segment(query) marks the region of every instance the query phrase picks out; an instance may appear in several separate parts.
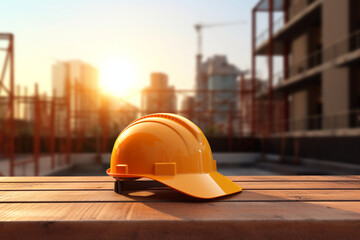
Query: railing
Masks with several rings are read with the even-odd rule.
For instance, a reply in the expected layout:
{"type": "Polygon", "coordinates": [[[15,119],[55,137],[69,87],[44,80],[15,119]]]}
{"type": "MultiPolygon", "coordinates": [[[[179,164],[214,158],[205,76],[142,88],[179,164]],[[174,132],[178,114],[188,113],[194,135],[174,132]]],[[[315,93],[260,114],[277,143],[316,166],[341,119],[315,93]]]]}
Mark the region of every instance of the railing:
{"type": "Polygon", "coordinates": [[[323,51],[324,58],[324,62],[327,61],[335,59],[340,56],[349,52],[351,52],[360,48],[360,30],[357,30],[349,35],[343,39],[330,46],[325,48],[323,51]]]}
{"type": "MultiPolygon", "coordinates": [[[[345,38],[326,48],[325,49],[316,51],[310,54],[305,58],[291,65],[288,70],[287,76],[291,77],[305,72],[313,68],[322,64],[333,60],[347,53],[360,49],[360,29],[345,38]]],[[[273,76],[283,76],[283,70],[273,76]]],[[[284,80],[279,78],[281,81],[277,82],[280,83],[284,80]]]]}
{"type": "MultiPolygon", "coordinates": [[[[308,2],[304,1],[301,1],[294,5],[291,5],[288,9],[289,18],[291,19],[292,18],[300,13],[310,5],[317,0],[313,0],[308,2]]],[[[257,47],[264,43],[269,37],[269,29],[266,29],[260,33],[256,38],[255,42],[257,47]]],[[[285,20],[284,15],[275,20],[272,24],[273,26],[273,34],[277,33],[285,24],[285,20]]]]}
{"type": "MultiPolygon", "coordinates": [[[[268,40],[269,36],[269,29],[265,29],[264,31],[259,34],[256,38],[256,46],[258,46],[263,43],[267,40],[268,40]]],[[[281,29],[284,24],[284,16],[282,16],[273,22],[273,33],[275,33],[279,30],[281,29]]]]}
{"type": "Polygon", "coordinates": [[[281,29],[284,25],[285,23],[285,19],[283,14],[282,16],[278,18],[278,19],[274,21],[273,26],[273,32],[275,33],[281,29]]]}
{"type": "Polygon", "coordinates": [[[296,119],[290,119],[286,121],[278,121],[273,125],[273,132],[280,132],[285,130],[279,126],[287,126],[287,132],[300,131],[328,130],[347,129],[360,128],[360,109],[355,110],[347,111],[329,115],[315,115],[304,118],[296,119]]]}
{"type": "Polygon", "coordinates": [[[306,71],[322,64],[323,60],[322,58],[323,52],[322,50],[318,50],[308,55],[306,58],[299,61],[289,67],[287,75],[291,77],[292,76],[299,74],[300,74],[306,71]]]}
{"type": "MultiPolygon", "coordinates": [[[[278,85],[282,83],[284,81],[283,72],[284,71],[279,71],[273,75],[273,87],[278,85]]],[[[268,83],[264,81],[263,84],[257,86],[256,89],[256,94],[263,94],[268,92],[269,88],[268,83]]]]}
{"type": "Polygon", "coordinates": [[[269,35],[269,29],[266,29],[257,36],[255,42],[256,40],[256,47],[257,47],[261,44],[265,42],[267,39],[268,41],[269,35]]]}
{"type": "MultiPolygon", "coordinates": [[[[328,47],[323,50],[319,50],[314,52],[310,54],[305,58],[291,65],[288,70],[287,76],[291,77],[305,72],[317,66],[319,66],[323,63],[333,60],[347,53],[360,49],[360,29],[347,37],[332,45],[328,47]]],[[[273,75],[274,85],[281,84],[284,80],[284,71],[282,70],[273,75]]]]}
{"type": "Polygon", "coordinates": [[[282,83],[284,80],[284,72],[282,71],[280,71],[276,73],[273,76],[273,85],[275,86],[282,83]]]}

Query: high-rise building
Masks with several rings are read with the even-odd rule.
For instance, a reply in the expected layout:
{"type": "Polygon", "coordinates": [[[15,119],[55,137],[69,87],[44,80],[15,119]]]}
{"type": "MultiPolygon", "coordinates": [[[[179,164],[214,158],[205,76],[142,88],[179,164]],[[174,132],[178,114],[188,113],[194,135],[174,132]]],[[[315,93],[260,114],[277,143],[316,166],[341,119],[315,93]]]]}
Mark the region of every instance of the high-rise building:
{"type": "MultiPolygon", "coordinates": [[[[360,142],[354,138],[359,135],[360,121],[360,0],[261,0],[253,10],[254,20],[258,11],[267,12],[269,19],[273,19],[265,24],[268,28],[264,34],[260,34],[253,40],[254,46],[253,57],[264,56],[268,57],[269,79],[269,88],[264,92],[257,92],[257,99],[266,99],[270,102],[280,100],[284,101],[285,111],[282,119],[268,117],[268,122],[273,123],[269,132],[275,137],[276,133],[276,125],[283,125],[280,129],[284,129],[289,137],[303,136],[302,149],[306,152],[306,144],[311,145],[318,141],[317,148],[312,148],[310,157],[319,156],[327,156],[332,159],[336,154],[329,155],[329,149],[336,149],[339,145],[350,146],[345,142],[360,142]],[[283,68],[280,73],[273,73],[273,56],[283,57],[283,68]],[[273,12],[283,13],[277,15],[273,12]],[[273,18],[279,15],[279,19],[273,18]],[[315,140],[313,136],[319,136],[315,140]]],[[[354,150],[352,148],[347,150],[349,157],[354,150]]],[[[251,23],[256,27],[256,22],[251,23]]]]}
{"type": "MultiPolygon", "coordinates": [[[[237,111],[239,115],[240,119],[241,122],[237,125],[238,131],[239,132],[241,132],[241,135],[249,135],[251,132],[251,120],[252,98],[251,94],[252,83],[252,79],[247,76],[244,74],[239,78],[238,85],[239,93],[238,98],[237,111]]],[[[267,82],[259,79],[255,79],[255,88],[260,90],[258,91],[261,91],[267,89],[267,82]]],[[[259,108],[258,110],[259,114],[264,114],[264,112],[260,112],[259,108]]],[[[259,104],[259,102],[256,103],[259,104]]]]}
{"type": "Polygon", "coordinates": [[[237,82],[237,78],[239,74],[239,70],[232,64],[228,63],[226,56],[219,55],[215,55],[199,65],[197,69],[195,104],[196,117],[195,121],[200,127],[205,129],[209,127],[215,126],[219,129],[225,129],[228,122],[229,114],[235,114],[236,110],[237,82]]]}
{"type": "Polygon", "coordinates": [[[187,96],[182,100],[181,109],[181,115],[182,115],[187,118],[191,120],[193,120],[194,116],[195,100],[196,99],[192,96],[187,96]]]}
{"type": "Polygon", "coordinates": [[[209,98],[208,105],[209,110],[214,112],[212,115],[212,120],[214,124],[219,125],[226,125],[228,121],[229,113],[233,114],[236,110],[237,82],[237,77],[239,73],[238,69],[233,65],[228,62],[225,56],[215,56],[209,60],[208,69],[208,80],[209,98]]]}
{"type": "MultiPolygon", "coordinates": [[[[82,129],[88,129],[98,124],[98,112],[101,102],[99,93],[98,70],[91,65],[78,60],[74,60],[70,61],[58,62],[52,66],[52,83],[58,97],[66,97],[70,93],[70,108],[72,113],[71,126],[72,131],[82,129]]],[[[56,117],[62,118],[66,118],[66,112],[61,110],[57,112],[61,115],[56,117]]]]}
{"type": "Polygon", "coordinates": [[[177,105],[176,99],[175,90],[174,86],[168,86],[168,76],[163,73],[151,73],[150,80],[150,86],[143,89],[142,94],[142,101],[141,105],[144,112],[144,114],[157,113],[161,112],[174,113],[176,112],[176,103],[177,105]]]}

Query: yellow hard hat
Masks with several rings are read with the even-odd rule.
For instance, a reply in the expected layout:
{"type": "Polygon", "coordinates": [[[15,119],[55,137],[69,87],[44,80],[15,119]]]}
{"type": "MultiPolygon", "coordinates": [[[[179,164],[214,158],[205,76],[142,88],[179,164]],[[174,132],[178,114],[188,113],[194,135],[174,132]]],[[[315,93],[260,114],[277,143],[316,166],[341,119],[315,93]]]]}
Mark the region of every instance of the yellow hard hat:
{"type": "Polygon", "coordinates": [[[111,165],[106,174],[118,179],[147,177],[162,183],[174,189],[191,196],[206,199],[218,197],[239,192],[243,189],[231,181],[231,180],[217,172],[215,159],[213,160],[211,148],[206,138],[200,129],[188,119],[174,114],[161,113],[144,116],[134,121],[121,132],[114,145],[111,157],[111,165]]]}

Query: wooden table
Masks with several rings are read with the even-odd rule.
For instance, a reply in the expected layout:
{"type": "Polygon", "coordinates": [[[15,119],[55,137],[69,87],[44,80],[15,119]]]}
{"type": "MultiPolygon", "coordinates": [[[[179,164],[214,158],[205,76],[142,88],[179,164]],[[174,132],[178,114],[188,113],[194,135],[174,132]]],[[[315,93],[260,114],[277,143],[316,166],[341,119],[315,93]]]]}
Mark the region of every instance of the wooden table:
{"type": "Polygon", "coordinates": [[[230,178],[244,189],[242,193],[209,201],[197,200],[167,188],[130,192],[120,195],[113,192],[113,178],[106,177],[0,177],[0,239],[147,239],[327,239],[360,239],[360,176],[244,176],[230,178]]]}

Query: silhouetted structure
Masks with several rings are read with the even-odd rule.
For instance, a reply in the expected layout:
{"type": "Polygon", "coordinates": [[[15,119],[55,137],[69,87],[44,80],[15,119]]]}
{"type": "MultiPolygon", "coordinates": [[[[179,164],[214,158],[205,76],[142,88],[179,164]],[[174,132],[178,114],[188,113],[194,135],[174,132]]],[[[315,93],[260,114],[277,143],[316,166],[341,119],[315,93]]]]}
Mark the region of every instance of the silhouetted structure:
{"type": "MultiPolygon", "coordinates": [[[[271,101],[283,99],[286,105],[287,112],[284,116],[288,131],[300,131],[346,129],[360,127],[360,50],[360,2],[355,0],[346,0],[342,1],[332,0],[300,0],[296,1],[290,0],[262,0],[254,9],[254,17],[257,11],[269,11],[269,30],[252,40],[255,42],[253,56],[267,56],[269,60],[269,87],[267,91],[259,93],[258,97],[266,97],[270,102],[269,106],[271,109],[271,101]],[[273,56],[283,56],[283,70],[279,73],[273,74],[273,56]],[[284,16],[272,23],[274,11],[282,11],[284,16]]],[[[274,125],[280,123],[275,119],[269,119],[274,125]]]]}
{"type": "Polygon", "coordinates": [[[360,2],[356,0],[261,0],[254,8],[252,14],[252,88],[257,94],[253,96],[253,102],[263,101],[262,115],[256,109],[252,113],[254,135],[262,136],[266,135],[268,139],[262,139],[263,151],[266,142],[272,146],[268,151],[278,151],[282,155],[294,155],[294,160],[297,164],[299,157],[331,159],[353,162],[358,161],[358,151],[354,144],[359,142],[360,136],[360,2]],[[264,91],[257,91],[255,84],[256,74],[256,56],[266,56],[268,61],[268,88],[264,91]],[[258,12],[267,13],[268,19],[268,30],[257,36],[256,25],[258,12]],[[283,57],[283,68],[281,72],[274,74],[274,56],[283,57]],[[282,101],[284,110],[282,116],[274,114],[275,104],[282,101]],[[282,14],[279,19],[274,20],[275,11],[282,14]],[[266,126],[267,131],[254,127],[260,125],[266,126]],[[277,142],[281,136],[281,143],[277,142]]]}
{"type": "Polygon", "coordinates": [[[236,79],[240,72],[235,66],[227,61],[226,56],[215,55],[199,65],[197,70],[195,104],[195,110],[196,116],[195,122],[202,128],[214,127],[225,130],[228,121],[229,113],[236,115],[236,108],[237,92],[238,88],[236,79]]]}
{"type": "Polygon", "coordinates": [[[151,73],[150,82],[150,86],[143,89],[142,92],[142,97],[141,108],[144,112],[143,114],[157,113],[161,112],[174,113],[176,112],[176,101],[175,88],[168,85],[168,76],[163,73],[151,73]]]}
{"type": "Polygon", "coordinates": [[[195,100],[196,99],[192,96],[186,96],[182,101],[181,107],[181,111],[180,114],[187,118],[191,120],[193,120],[194,116],[195,100]]]}
{"type": "MultiPolygon", "coordinates": [[[[52,79],[53,87],[56,91],[56,96],[63,97],[70,93],[70,106],[71,110],[74,114],[74,116],[71,120],[71,130],[79,134],[84,134],[85,129],[89,129],[98,124],[98,115],[96,111],[98,111],[100,106],[100,98],[98,78],[98,70],[91,65],[78,60],[71,60],[73,61],[58,62],[52,66],[52,79]]],[[[66,117],[64,110],[64,115],[60,111],[58,117],[62,118],[66,117]]]]}

